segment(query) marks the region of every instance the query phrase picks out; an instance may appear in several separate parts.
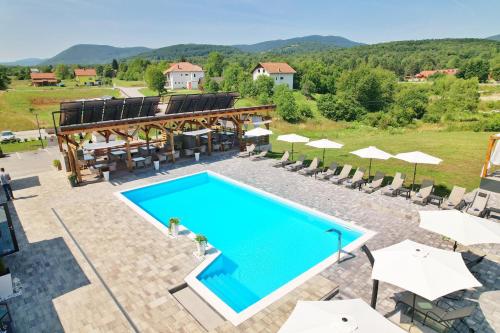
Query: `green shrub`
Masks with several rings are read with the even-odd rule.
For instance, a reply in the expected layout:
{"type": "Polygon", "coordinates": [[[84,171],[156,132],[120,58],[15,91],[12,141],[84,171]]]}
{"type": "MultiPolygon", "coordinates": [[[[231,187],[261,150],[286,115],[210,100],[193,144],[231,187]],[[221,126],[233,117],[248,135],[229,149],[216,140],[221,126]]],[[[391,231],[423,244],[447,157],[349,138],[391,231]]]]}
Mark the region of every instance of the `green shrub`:
{"type": "Polygon", "coordinates": [[[302,118],[304,118],[309,119],[314,117],[313,111],[312,110],[310,106],[306,104],[300,104],[298,108],[299,113],[302,118]]]}
{"type": "Polygon", "coordinates": [[[201,234],[197,234],[195,238],[195,241],[199,243],[203,242],[207,242],[207,237],[201,234]]]}
{"type": "Polygon", "coordinates": [[[353,121],[362,118],[366,113],[366,111],[356,99],[352,96],[344,94],[335,95],[329,94],[321,96],[318,100],[318,109],[323,116],[330,119],[340,121],[338,120],[353,121]]]}

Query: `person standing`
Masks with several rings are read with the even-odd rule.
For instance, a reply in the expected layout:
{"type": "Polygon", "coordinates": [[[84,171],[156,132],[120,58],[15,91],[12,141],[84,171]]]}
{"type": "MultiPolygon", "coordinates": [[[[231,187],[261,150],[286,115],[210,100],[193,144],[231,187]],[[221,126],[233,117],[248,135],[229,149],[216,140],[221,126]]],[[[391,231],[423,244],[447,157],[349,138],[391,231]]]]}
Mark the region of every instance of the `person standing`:
{"type": "Polygon", "coordinates": [[[13,195],[13,192],[11,187],[10,184],[11,177],[10,176],[5,170],[4,168],[0,168],[0,183],[2,186],[5,192],[7,199],[7,201],[10,201],[11,199],[15,199],[13,195]]]}

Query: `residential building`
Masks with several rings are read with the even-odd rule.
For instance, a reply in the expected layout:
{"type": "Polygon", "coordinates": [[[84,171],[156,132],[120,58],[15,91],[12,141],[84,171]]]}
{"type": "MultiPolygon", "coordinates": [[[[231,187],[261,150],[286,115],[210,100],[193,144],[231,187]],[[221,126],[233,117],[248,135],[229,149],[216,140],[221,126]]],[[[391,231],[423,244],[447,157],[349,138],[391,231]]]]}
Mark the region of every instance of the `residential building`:
{"type": "Polygon", "coordinates": [[[53,86],[57,85],[58,81],[54,73],[49,72],[47,73],[43,73],[32,72],[30,75],[33,87],[34,86],[53,86]]]}
{"type": "Polygon", "coordinates": [[[95,69],[93,68],[85,68],[81,69],[76,69],[74,70],[75,76],[75,80],[81,85],[95,85],[99,84],[97,78],[97,74],[95,69]]]}
{"type": "Polygon", "coordinates": [[[277,84],[286,84],[291,89],[293,89],[293,77],[296,72],[291,66],[286,63],[280,62],[267,62],[265,63],[260,63],[254,68],[253,72],[253,80],[257,80],[260,75],[266,75],[272,77],[276,85],[277,84]]]}
{"type": "Polygon", "coordinates": [[[200,66],[192,64],[188,62],[179,62],[171,65],[164,73],[166,79],[166,83],[167,89],[198,89],[198,85],[200,81],[200,79],[204,77],[204,71],[200,66]]]}

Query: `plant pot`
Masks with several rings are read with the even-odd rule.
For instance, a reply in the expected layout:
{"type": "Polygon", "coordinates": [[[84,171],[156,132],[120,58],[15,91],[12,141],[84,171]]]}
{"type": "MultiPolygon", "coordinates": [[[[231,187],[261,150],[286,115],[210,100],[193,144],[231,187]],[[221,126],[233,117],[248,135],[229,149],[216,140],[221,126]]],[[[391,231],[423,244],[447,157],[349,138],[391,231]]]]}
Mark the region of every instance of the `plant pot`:
{"type": "Polygon", "coordinates": [[[207,242],[197,242],[197,254],[200,256],[204,256],[206,252],[206,250],[207,242]]]}
{"type": "Polygon", "coordinates": [[[195,155],[195,160],[198,161],[199,161],[200,154],[201,153],[197,152],[193,155],[195,155]]]}
{"type": "Polygon", "coordinates": [[[160,161],[158,160],[159,161],[155,161],[153,162],[154,166],[154,168],[157,172],[160,168],[160,161]]]}
{"type": "Polygon", "coordinates": [[[177,224],[174,224],[170,225],[170,233],[172,237],[177,237],[178,235],[179,225],[177,224]]]}
{"type": "Polygon", "coordinates": [[[105,181],[109,181],[110,177],[110,171],[104,171],[102,172],[103,176],[103,177],[105,181]]]}
{"type": "Polygon", "coordinates": [[[15,292],[13,291],[12,278],[9,269],[6,269],[6,274],[0,276],[0,299],[2,299],[12,295],[15,292]]]}

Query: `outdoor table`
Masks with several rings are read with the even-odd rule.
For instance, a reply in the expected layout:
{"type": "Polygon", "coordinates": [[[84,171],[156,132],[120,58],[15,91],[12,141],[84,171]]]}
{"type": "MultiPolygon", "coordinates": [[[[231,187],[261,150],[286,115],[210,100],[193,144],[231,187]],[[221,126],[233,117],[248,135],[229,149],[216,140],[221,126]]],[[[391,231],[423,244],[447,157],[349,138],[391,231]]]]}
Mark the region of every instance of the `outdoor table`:
{"type": "Polygon", "coordinates": [[[139,164],[143,164],[141,165],[145,166],[145,158],[143,157],[134,157],[136,158],[132,158],[133,163],[134,161],[135,167],[138,167],[139,164]]]}
{"type": "Polygon", "coordinates": [[[89,154],[84,154],[84,161],[91,161],[95,159],[95,157],[93,155],[89,154]]]}
{"type": "Polygon", "coordinates": [[[94,167],[96,169],[99,171],[99,176],[102,177],[102,168],[106,167],[109,165],[106,163],[97,163],[99,164],[95,164],[94,167]]]}
{"type": "Polygon", "coordinates": [[[133,154],[135,154],[139,152],[140,151],[136,148],[132,148],[131,150],[130,148],[130,153],[133,154]]]}
{"type": "Polygon", "coordinates": [[[411,193],[411,189],[407,188],[402,188],[399,190],[399,194],[404,196],[407,198],[405,199],[410,199],[411,193]]]}
{"type": "Polygon", "coordinates": [[[126,156],[126,151],[122,150],[116,150],[111,152],[112,155],[118,157],[120,159],[122,159],[125,154],[126,156]]]}
{"type": "Polygon", "coordinates": [[[437,204],[437,206],[440,206],[442,203],[444,199],[443,197],[433,194],[430,194],[429,197],[428,202],[432,204],[437,204]]]}

